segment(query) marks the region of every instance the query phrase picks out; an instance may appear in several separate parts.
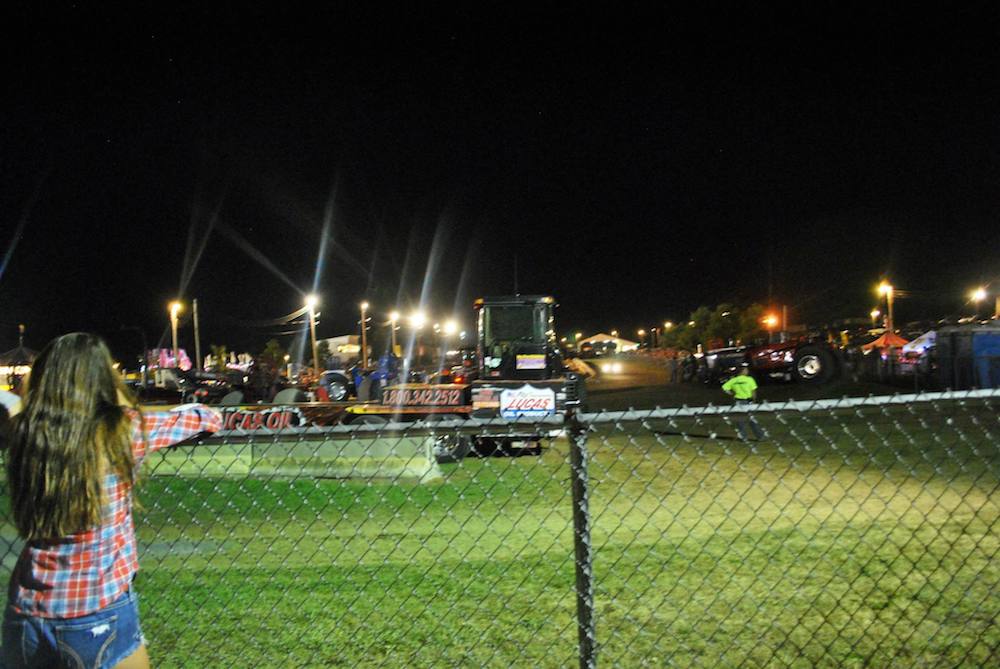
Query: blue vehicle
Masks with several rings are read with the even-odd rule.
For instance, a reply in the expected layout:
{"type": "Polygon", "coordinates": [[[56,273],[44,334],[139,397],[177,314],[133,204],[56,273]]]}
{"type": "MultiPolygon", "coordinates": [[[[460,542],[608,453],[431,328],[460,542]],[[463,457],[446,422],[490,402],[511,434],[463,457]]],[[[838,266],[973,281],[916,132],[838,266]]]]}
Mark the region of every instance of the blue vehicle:
{"type": "Polygon", "coordinates": [[[345,370],[327,370],[320,376],[319,385],[325,389],[330,401],[343,401],[354,398],[364,401],[380,399],[382,388],[397,381],[400,373],[400,359],[392,353],[387,353],[380,357],[376,366],[365,371],[359,363],[345,370]]]}

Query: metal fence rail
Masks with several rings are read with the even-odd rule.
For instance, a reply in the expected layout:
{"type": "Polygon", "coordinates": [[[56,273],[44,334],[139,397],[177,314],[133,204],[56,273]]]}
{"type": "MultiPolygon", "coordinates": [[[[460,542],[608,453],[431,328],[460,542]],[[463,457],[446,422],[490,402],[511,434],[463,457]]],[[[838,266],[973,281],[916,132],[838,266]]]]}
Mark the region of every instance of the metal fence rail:
{"type": "MultiPolygon", "coordinates": [[[[753,435],[749,414],[726,406],[574,415],[535,428],[544,437],[540,453],[524,442],[505,449],[502,436],[525,433],[525,424],[460,422],[226,434],[150,456],[140,484],[137,518],[141,569],[138,580],[144,628],[156,667],[249,666],[690,667],[1000,666],[1000,391],[973,391],[755,406],[752,419],[766,438],[743,442],[738,427],[753,435]],[[436,462],[441,442],[473,436],[480,452],[451,465],[436,462]]],[[[3,495],[3,576],[7,576],[20,549],[3,495]]]]}

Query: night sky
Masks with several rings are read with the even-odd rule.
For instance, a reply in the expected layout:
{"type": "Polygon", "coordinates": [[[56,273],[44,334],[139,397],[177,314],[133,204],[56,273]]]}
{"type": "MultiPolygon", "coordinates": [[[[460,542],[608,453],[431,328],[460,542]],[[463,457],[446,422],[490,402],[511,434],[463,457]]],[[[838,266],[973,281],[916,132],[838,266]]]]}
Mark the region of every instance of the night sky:
{"type": "MultiPolygon", "coordinates": [[[[167,302],[178,294],[199,300],[203,341],[256,352],[279,327],[260,325],[297,309],[315,284],[322,301],[321,338],[353,330],[363,298],[381,315],[423,303],[435,318],[456,314],[469,326],[474,297],[519,292],[555,294],[561,331],[634,328],[682,318],[700,304],[767,302],[790,304],[794,319],[816,323],[866,315],[876,302],[872,287],[885,275],[900,288],[896,321],[963,315],[967,290],[983,282],[1000,289],[1000,28],[993,5],[942,4],[918,11],[913,4],[820,2],[780,5],[749,3],[698,3],[702,10],[649,10],[503,8],[359,15],[345,6],[299,13],[278,8],[206,13],[161,3],[155,13],[66,6],[49,14],[11,12],[3,21],[4,102],[0,110],[0,351],[15,346],[21,322],[34,349],[66,330],[90,330],[106,335],[118,353],[139,348],[139,327],[152,344],[168,333],[167,302]]],[[[189,319],[182,324],[182,346],[194,350],[189,319]]]]}

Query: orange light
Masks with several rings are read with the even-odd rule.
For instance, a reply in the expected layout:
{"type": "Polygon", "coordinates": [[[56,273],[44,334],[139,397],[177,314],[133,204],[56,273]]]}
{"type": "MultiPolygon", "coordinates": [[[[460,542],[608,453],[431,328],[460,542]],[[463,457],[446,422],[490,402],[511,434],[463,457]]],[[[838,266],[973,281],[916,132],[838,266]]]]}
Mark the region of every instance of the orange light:
{"type": "Polygon", "coordinates": [[[777,316],[773,314],[769,314],[761,321],[769,328],[773,328],[777,326],[779,321],[777,316]]]}

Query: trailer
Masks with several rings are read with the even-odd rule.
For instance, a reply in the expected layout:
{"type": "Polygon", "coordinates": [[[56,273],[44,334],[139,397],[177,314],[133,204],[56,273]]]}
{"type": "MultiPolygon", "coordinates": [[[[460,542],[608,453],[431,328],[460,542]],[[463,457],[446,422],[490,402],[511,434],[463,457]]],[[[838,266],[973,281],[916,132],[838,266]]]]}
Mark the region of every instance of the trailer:
{"type": "Polygon", "coordinates": [[[567,410],[582,406],[585,396],[584,376],[565,369],[556,339],[554,327],[555,299],[547,295],[515,296],[480,298],[474,302],[477,324],[476,364],[472,381],[456,375],[462,382],[394,383],[382,387],[377,401],[352,400],[348,401],[300,403],[285,405],[252,405],[220,407],[224,415],[224,428],[237,434],[311,428],[313,432],[343,424],[392,425],[402,423],[421,423],[434,428],[434,454],[439,463],[457,462],[469,454],[537,452],[567,410]]]}

